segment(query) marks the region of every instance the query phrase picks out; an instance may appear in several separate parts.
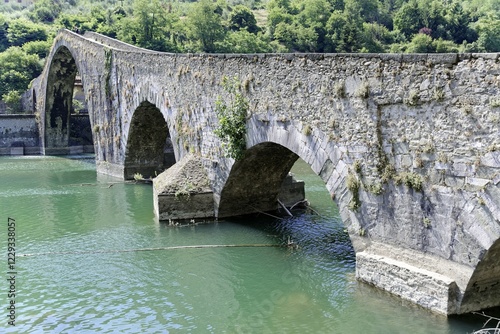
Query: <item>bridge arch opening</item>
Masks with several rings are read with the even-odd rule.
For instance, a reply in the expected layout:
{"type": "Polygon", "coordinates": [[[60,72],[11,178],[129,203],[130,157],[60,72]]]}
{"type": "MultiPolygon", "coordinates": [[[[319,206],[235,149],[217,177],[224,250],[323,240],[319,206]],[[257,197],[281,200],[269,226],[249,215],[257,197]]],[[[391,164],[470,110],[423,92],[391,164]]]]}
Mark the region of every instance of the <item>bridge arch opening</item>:
{"type": "Polygon", "coordinates": [[[500,296],[500,239],[495,242],[485,254],[477,266],[468,284],[463,296],[460,313],[465,313],[487,308],[499,306],[498,296],[500,296]]]}
{"type": "MultiPolygon", "coordinates": [[[[220,194],[217,217],[226,217],[277,210],[281,205],[278,200],[283,204],[291,203],[287,198],[287,194],[291,194],[290,198],[298,197],[293,194],[297,191],[303,191],[303,184],[293,186],[290,181],[289,174],[293,166],[297,163],[307,165],[307,171],[319,177],[317,173],[313,171],[310,165],[300,158],[300,156],[288,148],[278,143],[266,141],[257,144],[246,150],[243,158],[235,162],[220,194]]],[[[325,189],[332,199],[331,206],[338,206],[327,187],[324,180],[322,179],[325,189]]]]}
{"type": "Polygon", "coordinates": [[[284,219],[276,220],[266,227],[271,229],[273,234],[281,236],[285,242],[293,242],[301,247],[315,252],[319,251],[337,257],[354,265],[355,259],[355,252],[352,236],[346,230],[345,221],[340,220],[338,203],[329,191],[325,181],[311,166],[297,154],[280,144],[272,142],[262,142],[246,150],[244,157],[233,165],[229,176],[221,193],[218,209],[218,218],[275,211],[280,210],[279,215],[284,219]],[[280,204],[284,204],[288,209],[292,206],[300,207],[295,191],[300,191],[308,202],[309,207],[304,210],[293,210],[285,211],[280,204]],[[291,186],[289,176],[291,171],[294,176],[300,175],[300,180],[296,180],[295,186],[291,186]],[[289,216],[290,211],[294,216],[289,216]]]}
{"type": "Polygon", "coordinates": [[[143,101],[134,112],[132,117],[128,134],[125,157],[124,168],[124,179],[134,179],[134,176],[139,174],[145,178],[151,178],[162,172],[176,162],[173,147],[168,129],[168,125],[159,109],[153,104],[147,101],[143,101]]]}
{"type": "Polygon", "coordinates": [[[229,176],[221,193],[218,209],[218,217],[224,217],[241,215],[253,213],[260,211],[264,212],[277,209],[278,199],[284,179],[288,174],[293,165],[298,160],[299,156],[285,147],[271,142],[264,142],[246,150],[244,157],[234,163],[229,176]]]}
{"type": "Polygon", "coordinates": [[[37,101],[36,92],[34,88],[32,91],[32,113],[35,114],[36,112],[37,101]]]}
{"type": "Polygon", "coordinates": [[[75,113],[76,109],[82,109],[74,107],[74,96],[75,84],[78,72],[77,64],[71,52],[68,48],[61,46],[54,54],[51,60],[46,83],[45,120],[45,153],[55,155],[59,154],[82,153],[85,151],[93,152],[93,140],[90,121],[88,114],[79,114],[75,113]]]}

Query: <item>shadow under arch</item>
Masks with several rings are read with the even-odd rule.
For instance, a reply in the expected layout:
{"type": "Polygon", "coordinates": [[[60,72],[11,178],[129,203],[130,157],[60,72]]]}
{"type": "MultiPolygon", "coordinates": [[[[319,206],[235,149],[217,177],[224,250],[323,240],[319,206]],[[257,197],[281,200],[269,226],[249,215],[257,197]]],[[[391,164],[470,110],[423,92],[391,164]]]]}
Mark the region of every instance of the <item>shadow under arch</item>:
{"type": "Polygon", "coordinates": [[[226,217],[254,213],[260,211],[269,211],[277,209],[278,204],[277,200],[284,180],[290,170],[299,157],[298,155],[282,145],[271,142],[263,142],[252,147],[246,150],[243,158],[235,162],[232,168],[229,176],[221,193],[218,209],[218,217],[226,217]]]}
{"type": "MultiPolygon", "coordinates": [[[[79,144],[92,145],[93,141],[91,130],[90,121],[88,117],[75,120],[74,124],[71,123],[71,114],[73,110],[73,101],[75,81],[78,71],[77,63],[70,50],[64,46],[60,46],[51,59],[46,82],[45,115],[44,143],[45,149],[45,154],[54,155],[71,153],[70,146],[79,144]]],[[[34,105],[36,105],[36,96],[34,96],[34,105]]]]}
{"type": "Polygon", "coordinates": [[[459,313],[465,313],[498,306],[500,293],[500,239],[498,239],[484,255],[474,271],[470,279],[463,296],[459,313]]]}
{"type": "Polygon", "coordinates": [[[37,101],[36,90],[34,89],[32,89],[32,113],[35,114],[36,114],[37,101]]]}
{"type": "Polygon", "coordinates": [[[126,147],[124,167],[124,179],[133,179],[135,174],[140,174],[145,178],[153,177],[157,174],[159,174],[176,162],[169,132],[168,125],[159,109],[153,104],[147,101],[143,101],[134,112],[131,120],[126,147]]]}

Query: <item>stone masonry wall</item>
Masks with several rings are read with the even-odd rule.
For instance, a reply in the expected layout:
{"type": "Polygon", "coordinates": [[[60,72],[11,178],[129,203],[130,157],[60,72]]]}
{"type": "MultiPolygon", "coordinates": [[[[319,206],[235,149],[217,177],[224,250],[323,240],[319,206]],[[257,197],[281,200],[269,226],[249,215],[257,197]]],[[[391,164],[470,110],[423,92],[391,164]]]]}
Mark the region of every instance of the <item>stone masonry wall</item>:
{"type": "MultiPolygon", "coordinates": [[[[463,274],[429,267],[440,275],[453,278],[462,294],[466,290],[471,268],[475,268],[500,236],[500,68],[499,54],[390,55],[384,54],[182,55],[148,52],[132,47],[123,50],[100,44],[68,32],[62,32],[54,47],[65,45],[72,52],[81,75],[93,130],[98,169],[117,175],[123,172],[131,118],[142,102],[147,101],[156,106],[165,118],[177,161],[190,152],[204,160],[214,193],[215,212],[234,160],[225,158],[220,140],[214,134],[217,123],[214,111],[216,97],[231,98],[221,87],[223,76],[237,77],[250,104],[247,140],[248,148],[268,141],[284,146],[305,160],[324,181],[340,211],[357,253],[367,252],[379,256],[398,257],[397,253],[379,246],[390,245],[395,249],[404,249],[462,266],[463,274]]],[[[423,265],[410,252],[403,261],[418,268],[423,265]]],[[[493,265],[500,266],[500,260],[487,260],[493,265]]]]}
{"type": "Polygon", "coordinates": [[[36,122],[35,116],[31,115],[0,115],[0,155],[8,155],[12,154],[11,149],[13,147],[20,147],[24,148],[20,154],[40,154],[38,128],[36,122]]]}

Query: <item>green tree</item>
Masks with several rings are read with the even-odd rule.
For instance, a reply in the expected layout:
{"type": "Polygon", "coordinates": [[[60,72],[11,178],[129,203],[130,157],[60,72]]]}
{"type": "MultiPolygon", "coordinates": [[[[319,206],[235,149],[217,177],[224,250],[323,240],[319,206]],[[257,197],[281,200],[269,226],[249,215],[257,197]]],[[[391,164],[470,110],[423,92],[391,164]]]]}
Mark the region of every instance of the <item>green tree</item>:
{"type": "Polygon", "coordinates": [[[300,12],[296,17],[295,22],[300,26],[304,26],[304,31],[299,31],[297,37],[301,39],[301,42],[296,44],[300,45],[303,51],[319,52],[323,52],[325,48],[327,30],[326,32],[326,27],[332,8],[331,4],[326,0],[309,0],[300,3],[300,12]]]}
{"type": "Polygon", "coordinates": [[[347,20],[341,11],[335,10],[331,15],[326,25],[328,42],[327,49],[328,52],[344,52],[347,48],[347,41],[345,41],[345,33],[344,29],[347,25],[347,20]]]}
{"type": "Polygon", "coordinates": [[[133,8],[133,15],[124,17],[122,15],[115,17],[117,24],[116,34],[117,38],[126,42],[142,47],[159,51],[169,51],[174,52],[179,51],[176,45],[174,36],[179,17],[178,13],[169,13],[167,7],[161,4],[159,0],[135,0],[133,8]]]}
{"type": "Polygon", "coordinates": [[[324,26],[328,20],[330,15],[329,14],[332,8],[330,4],[327,0],[308,0],[300,3],[300,12],[297,16],[298,21],[303,25],[307,27],[324,26]]]}
{"type": "Polygon", "coordinates": [[[291,5],[289,0],[269,0],[267,7],[268,14],[267,19],[268,33],[271,39],[275,39],[275,36],[274,36],[276,28],[280,23],[288,24],[292,24],[294,20],[294,16],[291,12],[291,5]]]}
{"type": "Polygon", "coordinates": [[[439,39],[434,41],[435,51],[435,52],[440,53],[456,53],[460,52],[459,46],[452,41],[447,40],[443,40],[442,38],[439,39]]]}
{"type": "Polygon", "coordinates": [[[361,6],[354,0],[345,0],[345,8],[343,12],[338,11],[334,11],[331,15],[326,25],[327,37],[326,51],[335,52],[358,52],[361,50],[363,41],[363,33],[362,29],[363,25],[363,20],[361,16],[361,6]]]}
{"type": "Polygon", "coordinates": [[[229,19],[229,28],[234,31],[237,31],[243,29],[247,30],[248,32],[256,34],[260,30],[258,26],[257,27],[257,22],[255,17],[253,13],[248,7],[241,5],[237,5],[230,14],[229,19]]]}
{"type": "Polygon", "coordinates": [[[32,41],[26,43],[22,46],[22,50],[28,55],[37,55],[40,59],[44,59],[47,55],[50,50],[52,43],[52,41],[32,41]]]}
{"type": "Polygon", "coordinates": [[[7,96],[8,93],[14,91],[21,93],[26,91],[31,80],[41,74],[42,66],[37,55],[28,55],[19,47],[11,47],[4,52],[0,54],[0,92],[2,96],[7,96]]]}
{"type": "Polygon", "coordinates": [[[415,34],[408,46],[406,50],[407,53],[432,53],[436,51],[435,46],[434,46],[432,37],[426,34],[419,33],[421,34],[415,34]]]}
{"type": "Polygon", "coordinates": [[[462,43],[464,40],[470,42],[472,40],[469,28],[469,23],[471,20],[468,13],[463,9],[461,2],[455,0],[446,7],[446,29],[449,34],[450,39],[457,43],[462,43]]]}
{"type": "Polygon", "coordinates": [[[7,36],[8,25],[5,18],[1,13],[0,15],[0,52],[2,52],[10,46],[7,36]]]}
{"type": "Polygon", "coordinates": [[[358,4],[361,9],[360,13],[363,18],[366,22],[378,22],[380,18],[380,12],[379,8],[380,2],[377,0],[357,0],[358,4]]]}
{"type": "Polygon", "coordinates": [[[246,119],[249,107],[249,101],[243,95],[240,81],[236,77],[231,79],[225,76],[222,80],[222,86],[229,96],[229,101],[224,100],[220,95],[216,101],[215,112],[219,121],[219,126],[214,132],[222,141],[227,156],[238,160],[242,158],[246,149],[246,119]]]}
{"type": "Polygon", "coordinates": [[[7,110],[11,113],[18,113],[22,111],[21,99],[21,95],[23,95],[18,91],[10,91],[3,95],[2,94],[2,99],[7,105],[7,110]]]}
{"type": "Polygon", "coordinates": [[[16,19],[9,22],[8,30],[7,35],[10,45],[15,46],[21,46],[26,43],[32,41],[43,41],[47,40],[47,33],[45,27],[39,24],[34,23],[25,19],[16,19]]]}
{"type": "Polygon", "coordinates": [[[62,13],[55,22],[55,25],[59,27],[74,31],[78,31],[83,34],[85,31],[92,31],[97,27],[94,27],[91,18],[89,14],[72,14],[62,13]]]}
{"type": "Polygon", "coordinates": [[[363,46],[362,51],[366,52],[375,53],[381,53],[386,52],[388,47],[393,41],[393,37],[390,32],[388,28],[383,25],[376,23],[368,23],[364,22],[363,25],[363,46]]]}
{"type": "Polygon", "coordinates": [[[444,37],[448,34],[446,28],[447,23],[445,17],[445,7],[441,0],[419,0],[420,25],[419,32],[422,28],[426,28],[430,29],[430,35],[434,38],[444,37]]]}
{"type": "Polygon", "coordinates": [[[28,16],[35,22],[50,23],[54,22],[62,11],[62,6],[59,0],[39,0],[34,3],[33,8],[28,16]]]}
{"type": "Polygon", "coordinates": [[[420,9],[418,5],[417,0],[411,0],[405,4],[395,13],[394,20],[394,28],[398,30],[404,34],[406,38],[410,39],[412,35],[416,34],[423,27],[421,13],[420,9]]]}
{"type": "Polygon", "coordinates": [[[220,5],[214,3],[210,0],[202,0],[194,4],[188,15],[187,21],[188,25],[188,33],[194,43],[199,45],[199,50],[205,52],[217,52],[225,36],[225,30],[222,22],[221,9],[220,5]]]}
{"type": "Polygon", "coordinates": [[[235,53],[269,53],[274,51],[273,46],[269,41],[265,39],[261,33],[257,34],[251,33],[244,29],[242,29],[234,32],[230,32],[224,41],[224,52],[235,53]]]}
{"type": "Polygon", "coordinates": [[[475,28],[479,35],[477,43],[479,50],[487,52],[500,52],[500,19],[496,18],[493,16],[488,16],[490,17],[483,18],[476,24],[475,28]]]}

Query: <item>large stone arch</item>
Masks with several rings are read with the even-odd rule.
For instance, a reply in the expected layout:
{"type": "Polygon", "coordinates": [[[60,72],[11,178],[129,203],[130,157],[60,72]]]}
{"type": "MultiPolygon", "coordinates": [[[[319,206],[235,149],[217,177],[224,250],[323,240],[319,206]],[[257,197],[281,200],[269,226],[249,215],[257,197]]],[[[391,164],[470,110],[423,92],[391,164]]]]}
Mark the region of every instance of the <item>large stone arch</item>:
{"type": "Polygon", "coordinates": [[[157,107],[148,101],[142,101],[134,112],[130,123],[127,140],[124,165],[124,179],[133,179],[135,174],[139,172],[144,178],[152,177],[162,172],[175,162],[173,148],[170,139],[168,125],[163,115],[157,107]]]}
{"type": "MultiPolygon", "coordinates": [[[[79,135],[80,128],[85,128],[86,133],[86,137],[92,137],[89,118],[78,119],[76,123],[72,124],[70,120],[73,110],[73,96],[76,76],[79,71],[77,62],[72,52],[67,46],[59,46],[50,59],[45,87],[44,126],[44,142],[45,154],[65,154],[72,153],[70,147],[72,144],[70,139],[73,135],[73,143],[79,135]]],[[[87,138],[84,142],[88,145],[92,145],[93,138],[87,138]]],[[[36,105],[36,96],[34,93],[34,105],[36,105]]]]}
{"type": "Polygon", "coordinates": [[[70,115],[71,111],[75,78],[78,71],[75,59],[69,49],[64,46],[60,46],[55,52],[52,57],[47,76],[45,102],[45,150],[46,154],[66,154],[69,140],[70,122],[70,115]]]}

